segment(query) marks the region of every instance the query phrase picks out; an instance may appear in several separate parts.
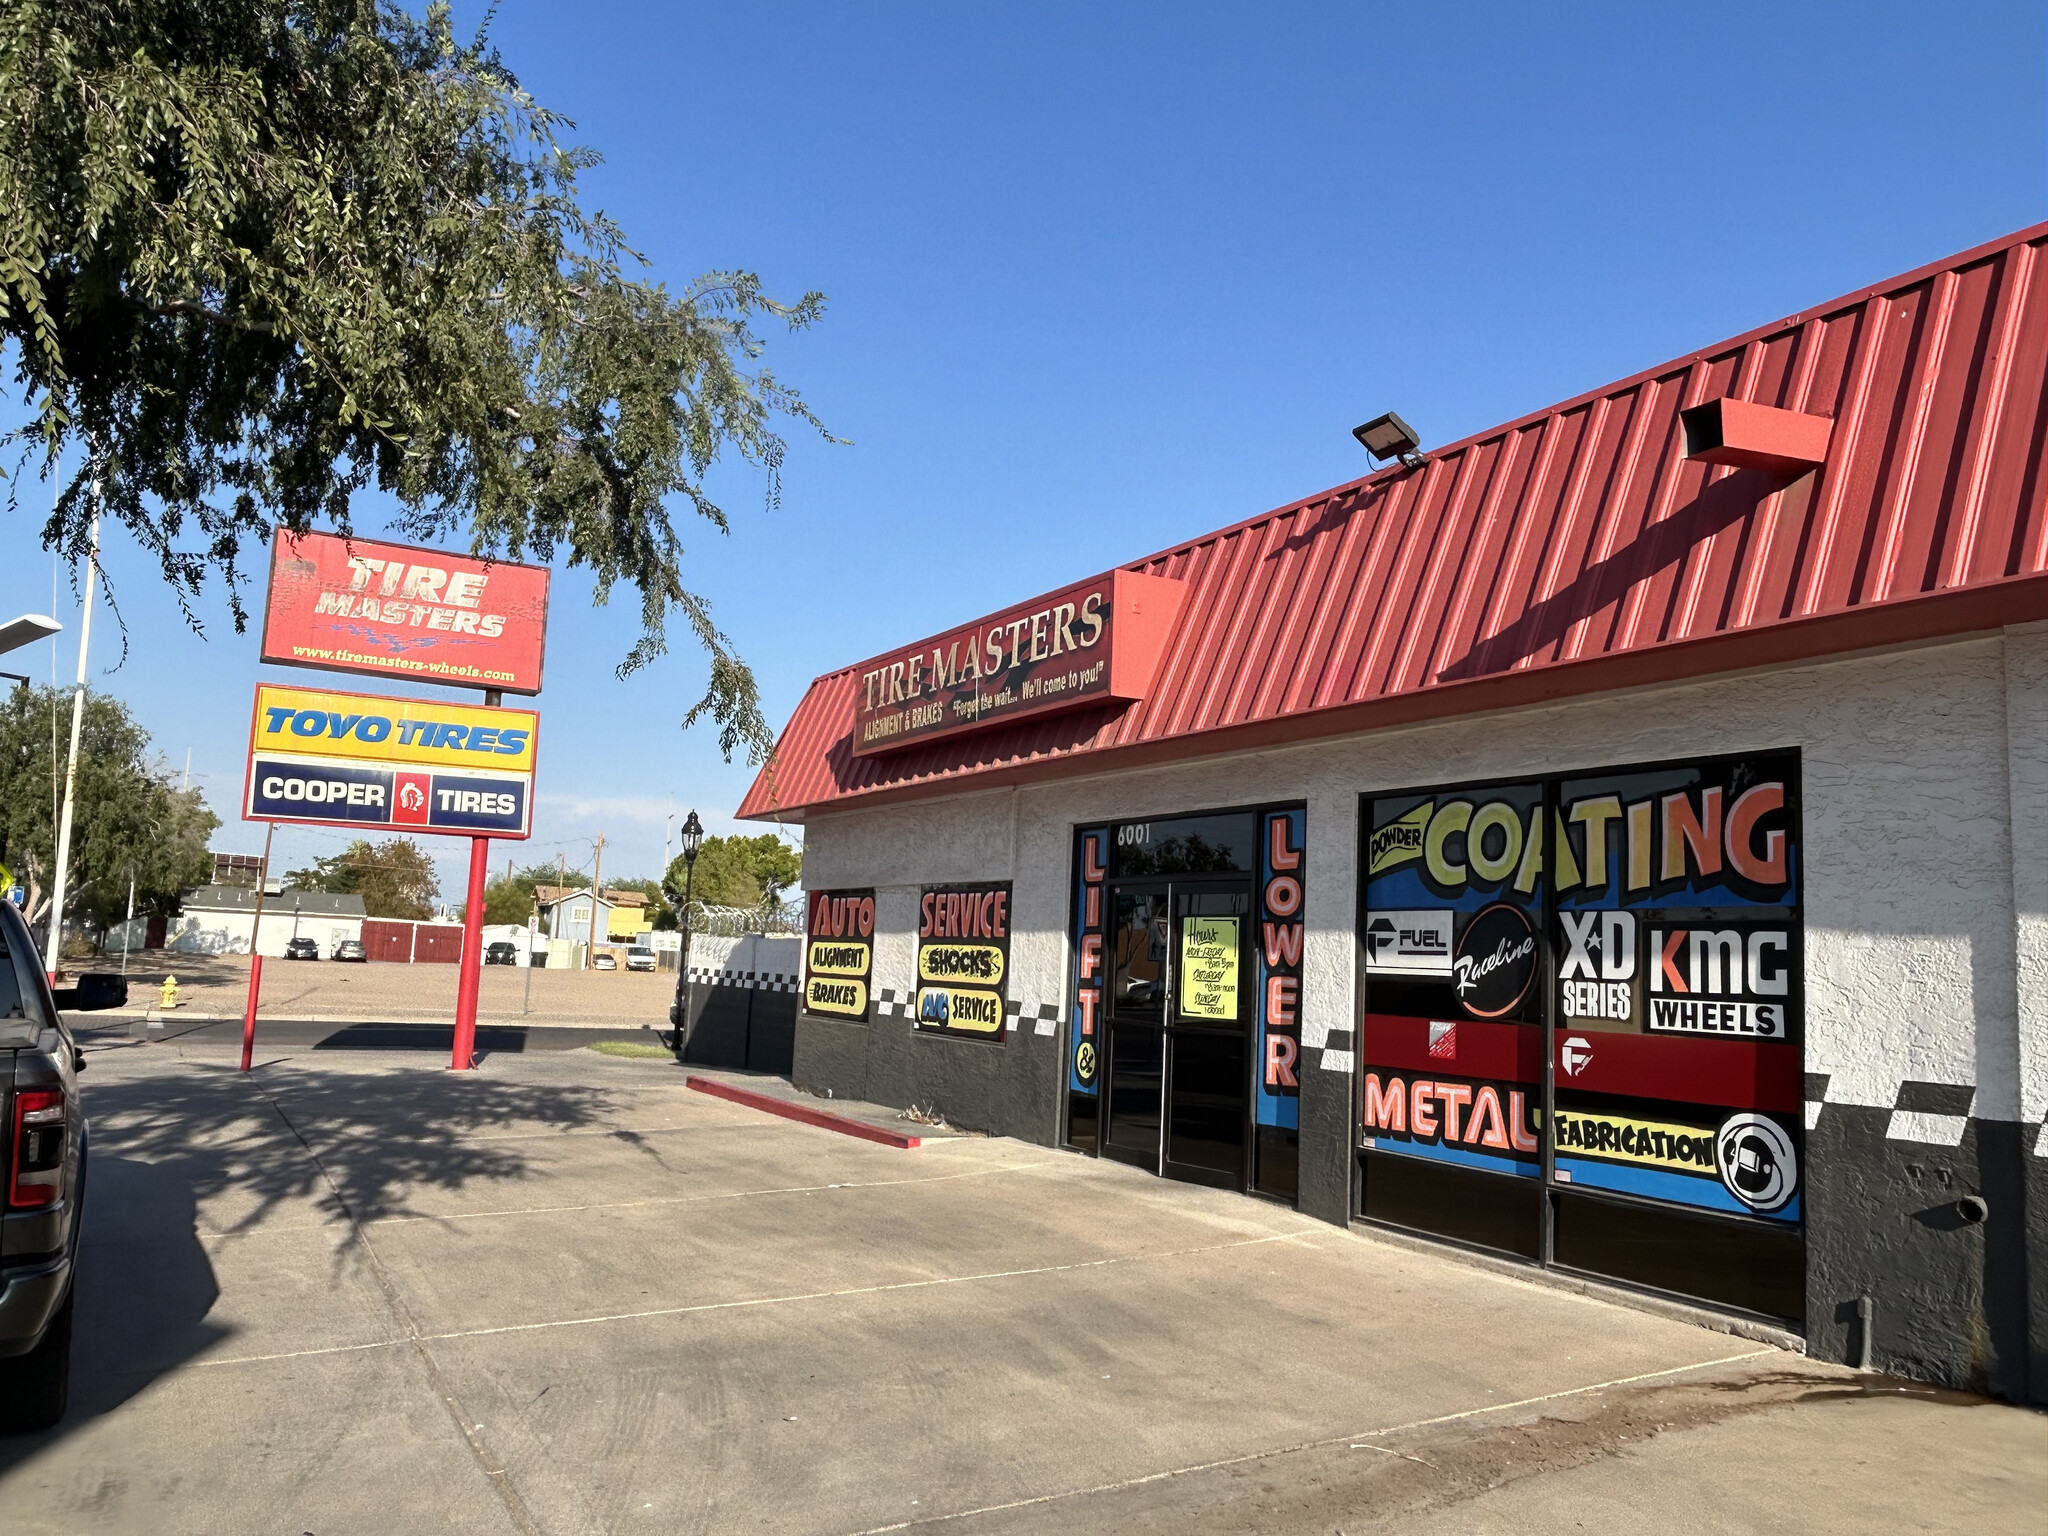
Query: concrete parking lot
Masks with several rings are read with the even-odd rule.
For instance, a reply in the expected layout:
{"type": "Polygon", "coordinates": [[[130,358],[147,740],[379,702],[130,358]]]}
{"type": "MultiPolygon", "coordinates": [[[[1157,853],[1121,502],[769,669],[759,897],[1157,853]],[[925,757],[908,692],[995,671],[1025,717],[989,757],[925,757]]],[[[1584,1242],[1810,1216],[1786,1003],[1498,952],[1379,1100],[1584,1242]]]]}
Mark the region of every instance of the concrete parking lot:
{"type": "Polygon", "coordinates": [[[85,1075],[95,1133],[72,1412],[55,1432],[0,1443],[0,1527],[35,1532],[995,1532],[2039,1531],[2048,1501],[2048,1422],[2037,1414],[1826,1368],[1764,1345],[1331,1228],[1277,1207],[1005,1140],[955,1136],[903,1152],[799,1125],[687,1090],[675,1066],[571,1050],[492,1054],[476,1074],[449,1075],[430,1054],[272,1049],[242,1078],[225,1043],[142,1044],[107,1036],[85,1075]]]}

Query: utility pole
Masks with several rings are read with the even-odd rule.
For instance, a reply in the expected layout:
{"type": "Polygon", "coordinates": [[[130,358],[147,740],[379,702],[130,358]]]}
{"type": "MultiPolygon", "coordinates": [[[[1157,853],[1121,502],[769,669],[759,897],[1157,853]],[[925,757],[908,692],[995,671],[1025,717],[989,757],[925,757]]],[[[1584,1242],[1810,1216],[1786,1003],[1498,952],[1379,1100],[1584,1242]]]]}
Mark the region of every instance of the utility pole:
{"type": "Polygon", "coordinates": [[[86,688],[89,640],[97,562],[100,481],[96,473],[91,487],[95,511],[90,524],[89,545],[76,689],[74,694],[69,753],[65,773],[63,799],[56,852],[46,967],[50,980],[54,983],[60,969],[62,928],[75,804],[76,772],[86,688]]]}
{"type": "MultiPolygon", "coordinates": [[[[597,913],[603,901],[601,880],[602,858],[605,840],[601,831],[596,840],[594,859],[592,915],[585,950],[585,969],[589,968],[592,962],[598,918],[597,913]]],[[[606,925],[608,938],[608,920],[606,925]]]]}

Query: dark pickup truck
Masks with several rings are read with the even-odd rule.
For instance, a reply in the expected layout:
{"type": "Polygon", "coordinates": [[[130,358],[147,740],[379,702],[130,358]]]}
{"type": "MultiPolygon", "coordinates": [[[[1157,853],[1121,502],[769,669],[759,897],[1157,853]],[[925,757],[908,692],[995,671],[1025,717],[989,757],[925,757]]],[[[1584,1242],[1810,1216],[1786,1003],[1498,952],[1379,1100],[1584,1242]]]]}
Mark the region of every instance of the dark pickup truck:
{"type": "Polygon", "coordinates": [[[0,1136],[0,1371],[0,1433],[45,1428],[60,1419],[67,1403],[74,1282],[86,1180],[88,1127],[77,1088],[84,1062],[61,1011],[117,1007],[126,1001],[126,982],[117,976],[87,974],[73,987],[51,990],[29,929],[13,905],[0,901],[0,1136]]]}

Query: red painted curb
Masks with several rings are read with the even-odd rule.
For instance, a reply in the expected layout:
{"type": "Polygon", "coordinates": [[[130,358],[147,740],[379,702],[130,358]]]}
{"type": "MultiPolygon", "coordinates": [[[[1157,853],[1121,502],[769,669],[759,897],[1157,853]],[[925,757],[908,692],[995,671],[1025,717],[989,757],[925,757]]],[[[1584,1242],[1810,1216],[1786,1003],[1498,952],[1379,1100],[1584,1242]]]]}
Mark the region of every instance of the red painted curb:
{"type": "Polygon", "coordinates": [[[715,1080],[689,1075],[685,1084],[690,1088],[781,1117],[900,1149],[914,1149],[921,1146],[921,1138],[881,1129],[826,1111],[794,1103],[715,1080]]]}

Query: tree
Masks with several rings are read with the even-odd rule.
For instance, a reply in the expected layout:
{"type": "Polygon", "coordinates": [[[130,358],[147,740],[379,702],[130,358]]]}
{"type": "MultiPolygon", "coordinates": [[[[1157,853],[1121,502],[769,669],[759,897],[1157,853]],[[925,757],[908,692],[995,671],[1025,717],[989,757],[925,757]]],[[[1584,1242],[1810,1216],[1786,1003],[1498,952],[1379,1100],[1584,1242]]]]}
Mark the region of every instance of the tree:
{"type": "Polygon", "coordinates": [[[431,859],[416,841],[405,837],[395,837],[378,844],[356,839],[340,854],[315,860],[312,867],[289,871],[283,882],[287,889],[361,895],[368,917],[421,920],[432,916],[432,903],[439,893],[439,881],[431,859]]]}
{"type": "MultiPolygon", "coordinates": [[[[543,885],[555,885],[558,878],[557,865],[545,864],[530,866],[515,873],[490,880],[486,885],[483,921],[487,925],[524,925],[537,907],[536,887],[543,885]]],[[[466,916],[466,901],[457,907],[457,912],[466,916]]]]}
{"type": "MultiPolygon", "coordinates": [[[[710,905],[753,907],[778,899],[801,879],[801,853],[772,833],[751,837],[737,835],[708,837],[700,847],[693,881],[688,885],[692,899],[710,905]]],[[[680,856],[670,864],[662,887],[680,909],[686,885],[686,863],[680,856]]]]}
{"type": "MultiPolygon", "coordinates": [[[[150,739],[119,700],[89,690],[82,717],[66,902],[68,919],[80,919],[102,932],[125,915],[131,877],[139,914],[174,915],[183,889],[205,882],[212,868],[207,842],[220,822],[206,807],[199,791],[176,789],[169,771],[153,755],[150,739]]],[[[63,758],[53,759],[50,724],[53,708],[68,725],[71,691],[16,687],[0,700],[0,861],[15,869],[27,890],[26,914],[32,925],[47,916],[63,758]]]]}
{"type": "Polygon", "coordinates": [[[682,544],[666,505],[675,496],[723,532],[727,516],[705,491],[706,472],[728,449],[765,471],[769,506],[778,502],[783,418],[824,431],[800,397],[760,365],[762,321],[802,329],[822,315],[822,294],[780,305],[745,271],[715,271],[676,293],[645,278],[618,225],[579,206],[577,176],[599,157],[558,137],[573,126],[529,98],[484,36],[459,44],[444,3],[417,17],[387,0],[123,0],[0,0],[0,346],[13,343],[19,388],[33,418],[10,439],[51,467],[74,440],[87,449],[44,529],[45,546],[80,559],[96,507],[122,522],[157,559],[189,615],[211,569],[221,571],[238,632],[248,544],[325,523],[348,533],[353,495],[373,485],[399,500],[401,532],[428,541],[465,535],[474,552],[589,566],[601,603],[621,581],[638,588],[643,633],[618,668],[622,676],[663,652],[670,615],[679,614],[709,655],[709,685],[683,723],[710,716],[727,757],[741,745],[758,761],[772,744],[751,673],[681,577],[682,544]]]}

